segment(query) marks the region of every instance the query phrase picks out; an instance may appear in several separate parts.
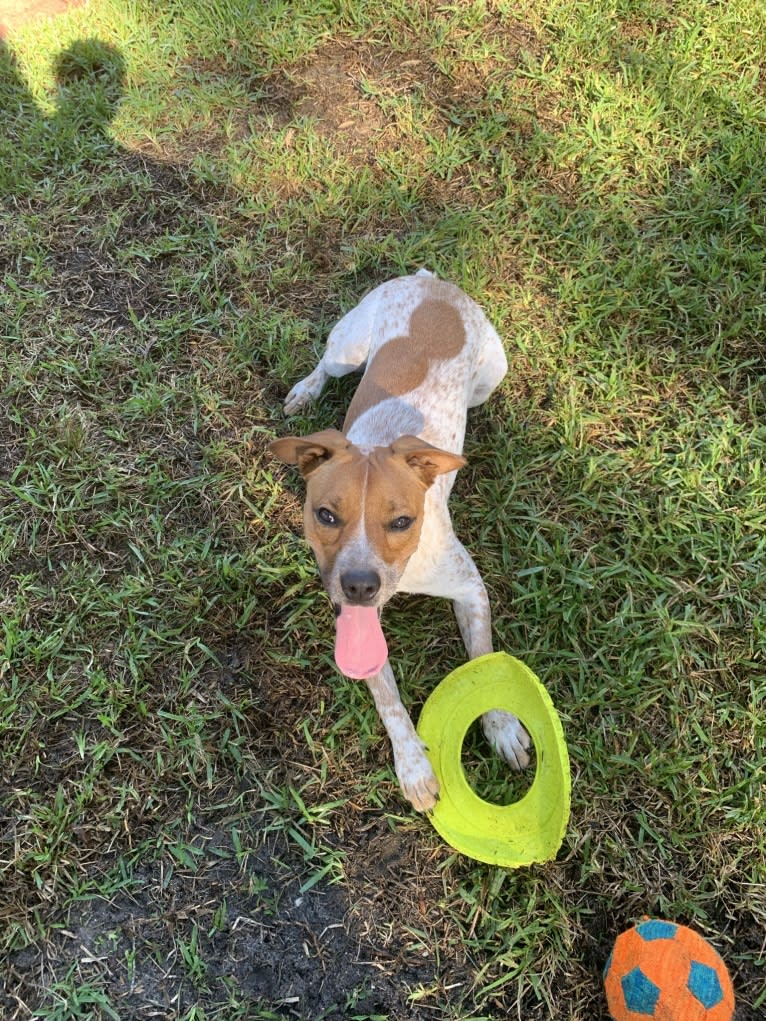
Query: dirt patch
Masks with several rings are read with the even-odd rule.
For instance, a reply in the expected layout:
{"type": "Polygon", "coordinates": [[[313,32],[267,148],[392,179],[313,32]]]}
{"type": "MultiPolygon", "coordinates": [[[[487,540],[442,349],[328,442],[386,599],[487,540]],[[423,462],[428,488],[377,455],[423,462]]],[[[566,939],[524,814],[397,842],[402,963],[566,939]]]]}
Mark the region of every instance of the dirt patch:
{"type": "Polygon", "coordinates": [[[352,886],[312,883],[300,847],[280,832],[254,850],[242,850],[261,836],[238,831],[236,846],[223,826],[199,827],[184,836],[186,867],[180,841],[174,857],[136,868],[126,887],[110,898],[76,903],[43,953],[30,948],[8,956],[7,973],[14,1000],[0,995],[0,1002],[13,1018],[12,1008],[23,1002],[29,1008],[55,994],[55,976],[76,974],[81,989],[112,1004],[124,1016],[139,1019],[184,1017],[196,1005],[229,1001],[233,1009],[263,1010],[278,1018],[343,1019],[353,1014],[383,1015],[393,1021],[423,1016],[410,1002],[411,990],[447,988],[453,1000],[468,983],[468,970],[396,939],[381,942],[380,933],[388,931],[377,911],[382,903],[395,904],[414,845],[406,835],[381,832],[379,822],[371,825],[370,856],[351,871],[364,872],[366,885],[383,880],[377,903],[353,901],[352,886]]]}
{"type": "Polygon", "coordinates": [[[265,127],[284,128],[302,117],[311,119],[318,134],[332,142],[334,148],[353,163],[373,161],[376,153],[389,144],[396,131],[380,102],[380,94],[400,94],[421,86],[424,80],[440,76],[428,56],[415,50],[400,54],[357,41],[342,43],[334,41],[319,48],[302,64],[290,72],[280,71],[261,80],[258,86],[259,97],[253,103],[250,123],[260,130],[265,127]]]}
{"type": "MultiPolygon", "coordinates": [[[[284,127],[300,117],[312,118],[319,135],[332,140],[334,147],[348,157],[364,155],[372,160],[381,149],[395,144],[400,130],[386,109],[386,99],[410,95],[422,99],[430,118],[435,117],[426,127],[431,131],[481,117],[485,113],[490,75],[500,67],[488,61],[479,66],[469,62],[460,63],[450,75],[439,68],[433,54],[413,38],[405,51],[356,40],[343,42],[334,41],[319,48],[302,64],[288,74],[282,71],[264,78],[259,84],[260,95],[254,107],[258,122],[269,121],[274,127],[284,127]]],[[[509,73],[530,54],[535,54],[540,46],[538,38],[526,26],[514,24],[498,27],[498,44],[504,51],[503,71],[509,73]]],[[[407,145],[412,147],[413,137],[408,124],[407,145]]]]}
{"type": "Polygon", "coordinates": [[[301,93],[294,107],[294,115],[314,118],[320,134],[337,140],[346,138],[355,148],[368,146],[373,136],[386,128],[386,117],[369,96],[365,97],[360,86],[366,63],[363,51],[331,45],[323,48],[297,77],[301,93]]]}

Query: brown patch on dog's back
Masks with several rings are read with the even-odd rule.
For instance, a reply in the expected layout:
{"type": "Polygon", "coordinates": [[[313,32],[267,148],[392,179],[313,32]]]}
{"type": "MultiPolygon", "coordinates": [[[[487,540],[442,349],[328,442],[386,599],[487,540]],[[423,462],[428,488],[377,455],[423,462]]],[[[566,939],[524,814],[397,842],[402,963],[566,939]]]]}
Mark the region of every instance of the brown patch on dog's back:
{"type": "Polygon", "coordinates": [[[346,433],[354,422],[370,408],[391,397],[401,396],[412,391],[423,382],[433,361],[451,359],[459,354],[465,344],[465,328],[461,315],[455,306],[446,301],[435,299],[426,299],[417,306],[410,317],[408,335],[393,338],[379,349],[368,366],[349,407],[342,430],[346,433]]]}

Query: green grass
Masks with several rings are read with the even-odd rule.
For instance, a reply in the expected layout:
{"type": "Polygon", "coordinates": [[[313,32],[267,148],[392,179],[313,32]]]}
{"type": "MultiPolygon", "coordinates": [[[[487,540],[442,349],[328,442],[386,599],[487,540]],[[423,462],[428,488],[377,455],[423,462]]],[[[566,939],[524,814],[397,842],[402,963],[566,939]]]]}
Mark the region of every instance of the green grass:
{"type": "MultiPolygon", "coordinates": [[[[764,10],[762,4],[602,0],[368,4],[92,1],[86,9],[24,28],[0,45],[0,914],[0,1004],[8,1019],[381,1017],[606,1018],[599,976],[616,933],[645,913],[696,925],[727,959],[744,1021],[763,1016],[766,865],[766,427],[764,10]],[[508,873],[454,855],[399,797],[385,737],[364,688],[338,677],[332,665],[332,617],[300,533],[301,483],[263,453],[273,436],[339,424],[352,387],[343,380],[294,424],[283,421],[280,398],[314,364],[330,325],[377,282],[425,265],[461,285],[483,305],[505,339],[511,369],[501,391],[473,415],[453,508],[458,531],[477,559],[492,596],[496,644],[525,660],[545,681],[565,724],[574,777],[571,826],[556,862],[508,873]],[[260,966],[266,932],[285,966],[276,985],[260,966]]],[[[464,656],[448,606],[397,598],[385,617],[396,670],[414,716],[434,684],[464,656]]],[[[505,773],[472,742],[469,759],[482,791],[508,798],[505,773]]]]}

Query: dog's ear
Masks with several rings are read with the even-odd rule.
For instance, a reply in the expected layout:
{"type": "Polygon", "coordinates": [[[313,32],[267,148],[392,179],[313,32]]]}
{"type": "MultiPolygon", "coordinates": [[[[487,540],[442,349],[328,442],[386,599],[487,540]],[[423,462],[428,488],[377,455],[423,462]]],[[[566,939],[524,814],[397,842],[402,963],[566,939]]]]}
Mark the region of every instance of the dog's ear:
{"type": "Polygon", "coordinates": [[[461,455],[448,452],[429,444],[414,436],[407,435],[399,438],[392,444],[390,448],[394,455],[403,458],[406,462],[419,476],[426,486],[430,486],[438,475],[459,469],[468,462],[461,455]]]}
{"type": "Polygon", "coordinates": [[[273,455],[288,464],[297,465],[304,479],[318,467],[336,454],[348,449],[351,445],[343,434],[339,430],[330,429],[303,437],[287,437],[275,440],[269,444],[268,448],[273,455]]]}

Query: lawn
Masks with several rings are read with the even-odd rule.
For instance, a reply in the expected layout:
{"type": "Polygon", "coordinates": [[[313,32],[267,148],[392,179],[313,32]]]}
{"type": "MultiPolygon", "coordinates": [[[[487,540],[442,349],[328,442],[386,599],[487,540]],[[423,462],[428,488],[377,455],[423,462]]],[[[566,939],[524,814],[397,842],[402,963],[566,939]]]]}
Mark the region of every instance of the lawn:
{"type": "MultiPolygon", "coordinates": [[[[755,1021],[766,1013],[766,120],[764,4],[750,0],[491,0],[445,4],[319,0],[95,0],[53,20],[31,21],[0,41],[0,1005],[3,1021],[426,1019],[606,1020],[601,973],[616,934],[645,914],[694,925],[727,960],[738,999],[737,1021],[755,1021]],[[459,284],[481,304],[505,341],[511,369],[500,390],[472,416],[452,514],[490,589],[496,646],[526,661],[545,683],[564,723],[573,772],[572,819],[556,861],[509,872],[454,853],[399,795],[386,737],[363,685],[339,677],[332,662],[332,613],[301,535],[301,479],[265,453],[274,436],[340,425],[354,381],[333,382],[320,404],[290,423],[280,409],[287,390],[313,366],[331,325],[380,281],[424,266],[459,284]]],[[[464,657],[449,605],[417,598],[394,600],[384,621],[404,699],[415,718],[430,689],[464,657]]],[[[502,800],[509,780],[478,741],[470,752],[483,794],[502,800]]]]}

